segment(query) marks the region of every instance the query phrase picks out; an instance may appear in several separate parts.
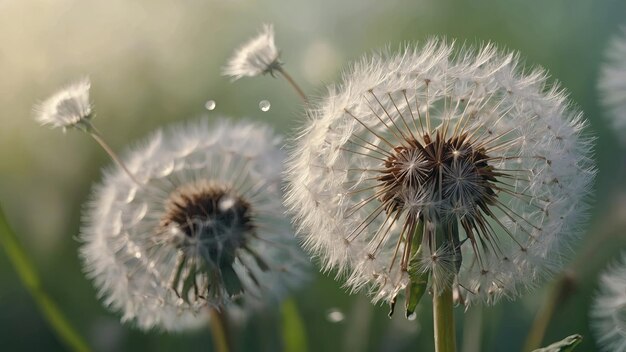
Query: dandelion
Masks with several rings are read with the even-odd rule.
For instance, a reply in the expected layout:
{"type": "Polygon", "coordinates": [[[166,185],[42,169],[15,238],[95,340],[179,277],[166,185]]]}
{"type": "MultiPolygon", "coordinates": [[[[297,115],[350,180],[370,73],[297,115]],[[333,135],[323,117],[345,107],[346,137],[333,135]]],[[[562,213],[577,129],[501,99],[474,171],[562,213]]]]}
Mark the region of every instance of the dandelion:
{"type": "Polygon", "coordinates": [[[599,284],[599,288],[590,312],[592,329],[598,342],[603,347],[603,351],[620,352],[626,351],[626,254],[624,254],[620,262],[613,265],[600,277],[599,284]]]}
{"type": "Polygon", "coordinates": [[[36,114],[35,118],[37,122],[44,126],[49,126],[53,128],[61,128],[65,131],[66,129],[74,127],[79,128],[85,128],[84,125],[87,124],[92,117],[92,107],[89,98],[89,92],[91,84],[89,78],[84,78],[62,89],[34,108],[36,114]]]}
{"type": "Polygon", "coordinates": [[[624,131],[626,128],[626,27],[623,27],[621,35],[614,38],[611,43],[606,53],[607,61],[602,67],[599,83],[599,88],[603,104],[611,111],[614,121],[614,125],[618,131],[624,131]]]}
{"type": "Polygon", "coordinates": [[[43,126],[49,126],[53,128],[61,128],[65,133],[66,129],[75,128],[89,134],[104,150],[111,158],[115,162],[119,165],[134,182],[137,182],[132,174],[104,139],[101,134],[95,127],[91,121],[94,115],[92,105],[90,101],[89,95],[91,83],[87,77],[82,79],[60,90],[43,102],[34,107],[35,115],[35,120],[43,126]]]}
{"type": "Polygon", "coordinates": [[[288,288],[292,288],[302,281],[308,261],[303,261],[289,223],[285,218],[281,200],[281,176],[283,153],[276,147],[280,141],[269,128],[259,124],[222,122],[212,127],[204,120],[156,134],[130,152],[126,162],[141,184],[132,183],[118,168],[105,172],[102,184],[96,188],[91,201],[85,211],[81,253],[88,276],[93,279],[106,305],[122,313],[122,321],[134,322],[141,329],[181,330],[202,323],[208,315],[201,312],[208,309],[246,311],[282,297],[288,288]]]}
{"type": "Polygon", "coordinates": [[[222,70],[223,75],[231,77],[233,81],[237,80],[243,77],[253,77],[268,73],[273,77],[276,71],[281,74],[304,102],[308,102],[306,96],[301,88],[284,68],[280,58],[280,51],[275,47],[274,36],[274,30],[272,24],[265,24],[257,36],[247,42],[236,51],[222,70]]]}
{"type": "Polygon", "coordinates": [[[243,77],[252,77],[257,76],[270,73],[273,77],[275,70],[279,70],[282,64],[280,60],[280,53],[276,47],[274,37],[274,30],[272,24],[265,24],[262,28],[258,35],[237,49],[226,65],[223,69],[223,75],[232,77],[233,80],[237,80],[243,77]]]}
{"type": "Polygon", "coordinates": [[[336,269],[352,292],[368,288],[375,302],[384,301],[394,304],[399,293],[406,291],[407,311],[417,291],[427,288],[437,296],[458,288],[469,304],[480,302],[493,304],[503,297],[513,298],[559,268],[568,247],[576,236],[587,207],[585,200],[595,173],[591,155],[591,140],[581,134],[586,126],[581,113],[569,104],[563,91],[547,82],[547,73],[539,68],[524,73],[519,70],[518,55],[499,51],[489,44],[480,49],[458,48],[441,40],[433,39],[421,47],[407,48],[399,54],[380,54],[360,60],[345,74],[342,84],[329,87],[327,96],[314,108],[308,111],[310,118],[294,145],[288,162],[286,203],[295,215],[299,232],[308,250],[320,257],[326,270],[336,269]]]}

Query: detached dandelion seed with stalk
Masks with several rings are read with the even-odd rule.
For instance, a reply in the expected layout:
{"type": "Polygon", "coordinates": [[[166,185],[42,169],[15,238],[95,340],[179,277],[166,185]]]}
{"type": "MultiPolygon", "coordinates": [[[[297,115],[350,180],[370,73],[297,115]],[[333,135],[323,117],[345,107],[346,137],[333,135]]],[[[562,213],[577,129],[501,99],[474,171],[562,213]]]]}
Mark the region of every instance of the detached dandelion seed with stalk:
{"type": "Polygon", "coordinates": [[[265,24],[257,36],[247,42],[234,52],[233,56],[229,60],[222,70],[223,75],[231,77],[233,81],[237,80],[243,77],[254,77],[263,74],[270,74],[273,78],[276,72],[281,74],[304,102],[308,102],[306,96],[301,88],[295,81],[286,71],[280,58],[280,52],[275,45],[273,24],[265,24]]]}
{"type": "Polygon", "coordinates": [[[72,84],[71,84],[60,90],[40,104],[36,105],[34,109],[35,113],[35,120],[43,126],[49,126],[53,128],[60,128],[65,132],[67,129],[74,128],[89,134],[105,151],[127,174],[133,181],[137,182],[134,177],[109,145],[105,141],[91,121],[94,118],[93,107],[90,101],[89,95],[91,83],[87,77],[72,84]]]}
{"type": "Polygon", "coordinates": [[[286,203],[293,213],[308,250],[321,258],[326,270],[336,269],[339,277],[347,276],[346,284],[353,292],[368,288],[375,302],[388,301],[393,309],[397,296],[404,291],[406,299],[406,314],[410,315],[424,293],[430,291],[433,295],[437,352],[455,350],[451,292],[457,289],[468,305],[481,302],[493,304],[503,297],[513,298],[532,287],[561,266],[562,257],[578,233],[578,226],[585,218],[586,198],[595,173],[591,152],[591,140],[582,135],[585,125],[582,114],[569,104],[563,91],[547,82],[547,73],[540,69],[521,72],[516,54],[500,52],[490,43],[479,49],[458,47],[439,39],[432,39],[420,46],[409,46],[397,54],[377,54],[355,63],[345,74],[341,84],[329,87],[327,95],[318,105],[308,111],[309,119],[296,141],[288,161],[286,203]]]}
{"type": "Polygon", "coordinates": [[[81,252],[87,273],[94,281],[106,305],[122,313],[122,321],[132,322],[142,329],[181,330],[203,323],[211,309],[213,320],[232,310],[242,313],[282,297],[289,288],[294,288],[305,279],[308,263],[300,251],[282,207],[281,176],[283,155],[277,146],[280,141],[268,127],[259,124],[221,122],[213,126],[201,121],[171,128],[165,132],[158,132],[130,152],[125,160],[142,185],[131,182],[118,168],[107,170],[85,211],[81,252]]]}

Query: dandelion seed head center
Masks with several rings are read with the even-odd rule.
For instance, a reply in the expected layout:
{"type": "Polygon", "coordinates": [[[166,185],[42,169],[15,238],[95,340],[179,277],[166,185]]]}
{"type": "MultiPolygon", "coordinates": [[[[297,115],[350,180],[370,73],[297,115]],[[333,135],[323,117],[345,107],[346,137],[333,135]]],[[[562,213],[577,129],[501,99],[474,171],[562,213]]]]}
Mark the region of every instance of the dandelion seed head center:
{"type": "Polygon", "coordinates": [[[486,162],[489,158],[485,149],[474,145],[465,135],[456,136],[445,140],[438,132],[434,138],[427,134],[419,141],[411,137],[405,139],[401,145],[394,148],[383,163],[382,175],[378,177],[380,195],[379,200],[384,203],[387,213],[402,211],[406,208],[414,208],[422,204],[424,208],[436,204],[437,213],[428,215],[432,217],[445,217],[463,212],[471,213],[475,216],[480,215],[479,211],[495,203],[496,193],[495,188],[496,174],[493,168],[486,162]]]}
{"type": "Polygon", "coordinates": [[[165,214],[162,218],[161,225],[164,229],[173,225],[185,234],[185,241],[180,242],[182,247],[191,243],[201,243],[205,248],[210,256],[214,258],[221,257],[234,259],[236,250],[244,246],[248,236],[254,232],[255,227],[252,219],[250,203],[236,193],[228,186],[209,182],[201,182],[181,186],[172,192],[167,201],[165,214]]]}

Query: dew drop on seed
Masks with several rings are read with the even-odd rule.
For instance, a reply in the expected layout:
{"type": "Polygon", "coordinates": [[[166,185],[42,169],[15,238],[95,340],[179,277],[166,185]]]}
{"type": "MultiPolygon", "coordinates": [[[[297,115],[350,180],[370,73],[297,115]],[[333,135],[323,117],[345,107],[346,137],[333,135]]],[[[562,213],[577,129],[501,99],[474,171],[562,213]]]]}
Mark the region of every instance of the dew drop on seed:
{"type": "Polygon", "coordinates": [[[407,318],[409,321],[413,321],[415,320],[417,316],[416,312],[414,312],[410,314],[407,318]]]}
{"type": "Polygon", "coordinates": [[[338,323],[344,320],[345,317],[343,312],[336,308],[333,308],[328,310],[326,316],[328,321],[332,323],[338,323]]]}
{"type": "Polygon", "coordinates": [[[206,109],[210,111],[214,110],[216,106],[216,102],[213,100],[210,100],[206,101],[205,105],[204,105],[206,109]]]}
{"type": "Polygon", "coordinates": [[[270,110],[271,104],[268,100],[263,100],[259,102],[259,107],[261,111],[266,112],[270,110]]]}

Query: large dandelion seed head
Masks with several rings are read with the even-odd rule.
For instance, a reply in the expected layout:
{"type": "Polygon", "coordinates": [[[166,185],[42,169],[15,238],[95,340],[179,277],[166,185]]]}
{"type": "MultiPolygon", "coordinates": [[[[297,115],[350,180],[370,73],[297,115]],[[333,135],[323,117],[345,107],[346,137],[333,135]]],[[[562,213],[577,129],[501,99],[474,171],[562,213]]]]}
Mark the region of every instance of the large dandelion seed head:
{"type": "Polygon", "coordinates": [[[89,92],[91,84],[87,77],[60,90],[50,97],[41,103],[35,106],[35,120],[42,125],[54,128],[59,128],[66,129],[71,127],[75,127],[82,123],[87,122],[92,116],[92,107],[89,98],[89,92]]]}
{"type": "Polygon", "coordinates": [[[613,38],[606,53],[607,62],[602,66],[599,83],[599,87],[602,102],[610,111],[614,120],[613,123],[618,132],[622,132],[626,131],[626,26],[622,28],[622,34],[613,38]]]}
{"type": "Polygon", "coordinates": [[[252,77],[268,73],[273,75],[274,70],[278,69],[282,64],[280,60],[280,53],[275,45],[274,36],[274,30],[272,24],[265,24],[262,28],[258,35],[247,42],[239,48],[238,48],[222,70],[223,75],[232,77],[233,81],[245,77],[252,77]]]}
{"type": "Polygon", "coordinates": [[[393,301],[416,273],[429,273],[431,287],[457,285],[470,303],[478,301],[493,303],[503,296],[513,297],[559,266],[565,250],[575,236],[586,207],[584,200],[594,176],[590,140],[580,135],[584,127],[581,113],[569,106],[564,93],[546,82],[546,73],[538,69],[528,72],[519,71],[517,55],[499,52],[490,44],[477,51],[471,48],[454,49],[453,45],[434,38],[419,48],[408,48],[398,54],[380,54],[359,61],[345,74],[341,85],[330,87],[328,94],[310,113],[308,124],[297,140],[288,162],[289,184],[286,203],[293,212],[307,248],[321,258],[326,269],[337,269],[340,275],[347,275],[346,285],[354,290],[368,287],[376,301],[393,301]]]}
{"type": "Polygon", "coordinates": [[[282,206],[281,177],[283,154],[277,146],[280,141],[269,128],[259,124],[222,122],[212,127],[204,120],[157,133],[129,153],[126,163],[140,184],[133,182],[119,168],[106,172],[102,184],[95,190],[92,201],[87,208],[81,238],[84,243],[80,250],[89,276],[93,278],[106,305],[123,314],[122,320],[132,322],[143,329],[181,330],[203,323],[208,314],[202,311],[208,306],[239,311],[258,307],[281,297],[287,289],[303,281],[308,262],[300,253],[282,206]]]}
{"type": "Polygon", "coordinates": [[[604,351],[619,352],[626,351],[626,255],[623,255],[621,261],[612,266],[600,277],[599,284],[599,288],[590,311],[591,319],[592,329],[597,340],[602,347],[604,351]]]}

